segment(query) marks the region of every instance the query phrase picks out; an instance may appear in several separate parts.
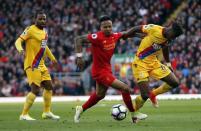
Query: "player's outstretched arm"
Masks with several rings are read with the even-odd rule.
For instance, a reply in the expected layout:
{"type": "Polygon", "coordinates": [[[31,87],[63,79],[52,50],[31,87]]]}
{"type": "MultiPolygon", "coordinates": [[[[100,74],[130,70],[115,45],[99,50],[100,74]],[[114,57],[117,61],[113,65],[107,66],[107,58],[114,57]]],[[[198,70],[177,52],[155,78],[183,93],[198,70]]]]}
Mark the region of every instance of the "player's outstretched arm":
{"type": "Polygon", "coordinates": [[[124,31],[122,33],[122,38],[125,39],[137,36],[138,37],[143,37],[142,26],[136,26],[129,29],[130,30],[124,31]]]}
{"type": "Polygon", "coordinates": [[[22,48],[22,44],[24,40],[23,39],[19,37],[16,41],[15,44],[15,46],[19,53],[21,53],[25,50],[22,48]]]}
{"type": "Polygon", "coordinates": [[[76,63],[79,68],[79,70],[82,70],[84,66],[84,62],[82,58],[82,45],[85,43],[90,43],[90,42],[87,37],[87,35],[81,35],[83,36],[79,36],[75,38],[75,45],[76,59],[76,63]]]}
{"type": "Polygon", "coordinates": [[[77,53],[81,53],[82,51],[82,44],[85,43],[90,43],[90,42],[87,37],[87,35],[81,35],[83,36],[79,36],[75,38],[75,52],[77,53]]]}

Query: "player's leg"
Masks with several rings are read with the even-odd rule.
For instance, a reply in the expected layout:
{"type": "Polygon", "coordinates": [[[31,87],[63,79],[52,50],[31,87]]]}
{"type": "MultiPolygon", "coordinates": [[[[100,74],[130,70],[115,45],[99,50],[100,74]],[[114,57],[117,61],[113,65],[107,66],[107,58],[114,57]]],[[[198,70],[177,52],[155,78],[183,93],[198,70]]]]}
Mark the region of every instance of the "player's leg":
{"type": "Polygon", "coordinates": [[[151,92],[151,97],[156,100],[157,99],[155,99],[157,95],[162,94],[169,91],[171,88],[172,86],[173,88],[178,86],[179,82],[179,81],[171,70],[166,66],[160,63],[159,64],[159,68],[154,69],[151,73],[151,74],[154,78],[159,79],[165,82],[166,83],[164,83],[159,87],[155,89],[151,92]]]}
{"type": "Polygon", "coordinates": [[[105,85],[99,84],[97,81],[96,84],[96,92],[92,93],[92,94],[88,100],[89,101],[85,102],[82,106],[83,110],[84,111],[96,104],[97,102],[104,98],[107,91],[108,87],[104,86],[105,85]]]}
{"type": "Polygon", "coordinates": [[[161,80],[165,82],[170,86],[173,88],[175,88],[179,86],[179,80],[172,71],[169,75],[161,79],[161,80]]]}
{"type": "Polygon", "coordinates": [[[168,92],[171,88],[171,86],[170,86],[166,83],[165,82],[157,88],[152,90],[152,92],[155,96],[168,92]]]}
{"type": "Polygon", "coordinates": [[[111,85],[114,88],[121,91],[123,99],[124,102],[131,113],[132,122],[135,123],[139,120],[146,119],[147,117],[147,115],[136,111],[137,112],[135,112],[132,101],[130,94],[130,89],[128,85],[124,83],[117,79],[115,79],[111,85]]]}
{"type": "Polygon", "coordinates": [[[43,93],[44,106],[43,111],[42,118],[45,119],[52,119],[56,120],[60,119],[60,117],[56,115],[54,115],[51,111],[51,103],[52,93],[53,87],[51,81],[52,80],[45,80],[41,82],[41,87],[42,87],[44,88],[43,93]]]}
{"type": "MultiPolygon", "coordinates": [[[[150,99],[150,97],[149,82],[147,77],[146,79],[143,80],[145,81],[142,81],[138,82],[139,90],[140,88],[141,95],[136,97],[135,102],[135,109],[138,110],[142,107],[147,100],[149,97],[150,99]]],[[[156,102],[155,104],[157,104],[156,102]]]]}
{"type": "Polygon", "coordinates": [[[40,81],[41,75],[39,70],[34,70],[36,69],[32,70],[31,68],[28,68],[26,71],[26,73],[30,87],[31,87],[31,92],[28,93],[26,97],[26,101],[25,101],[22,113],[20,116],[20,120],[36,120],[32,118],[31,118],[28,113],[32,105],[33,104],[37,94],[39,93],[40,89],[40,81]]]}
{"type": "Polygon", "coordinates": [[[161,80],[165,82],[165,83],[160,86],[159,88],[152,92],[155,92],[155,94],[158,94],[156,95],[161,94],[167,92],[172,88],[175,88],[179,86],[179,81],[177,77],[175,76],[173,72],[172,71],[169,75],[161,79],[161,80]]]}
{"type": "Polygon", "coordinates": [[[81,106],[77,106],[76,108],[76,112],[74,116],[74,121],[75,123],[79,123],[80,117],[82,113],[93,106],[97,103],[102,99],[105,97],[106,92],[108,88],[109,87],[103,86],[105,85],[99,84],[97,81],[96,84],[96,92],[92,93],[88,100],[81,106]]]}
{"type": "Polygon", "coordinates": [[[112,87],[116,89],[121,91],[124,103],[125,103],[130,112],[134,112],[134,108],[132,102],[132,100],[130,94],[130,89],[128,85],[124,83],[117,79],[115,79],[111,85],[112,87]]]}
{"type": "Polygon", "coordinates": [[[133,75],[136,80],[140,90],[141,94],[136,97],[134,105],[135,111],[137,111],[142,107],[143,107],[144,104],[149,97],[149,93],[150,93],[148,86],[149,88],[149,78],[148,80],[149,76],[149,71],[153,68],[145,65],[146,64],[141,65],[137,62],[133,62],[135,63],[132,63],[132,67],[133,75]]]}
{"type": "Polygon", "coordinates": [[[23,109],[22,114],[20,116],[20,120],[36,120],[34,118],[30,117],[28,113],[29,113],[29,111],[35,100],[36,96],[39,92],[39,88],[40,89],[36,84],[32,83],[31,86],[31,92],[30,92],[27,94],[23,109]]]}

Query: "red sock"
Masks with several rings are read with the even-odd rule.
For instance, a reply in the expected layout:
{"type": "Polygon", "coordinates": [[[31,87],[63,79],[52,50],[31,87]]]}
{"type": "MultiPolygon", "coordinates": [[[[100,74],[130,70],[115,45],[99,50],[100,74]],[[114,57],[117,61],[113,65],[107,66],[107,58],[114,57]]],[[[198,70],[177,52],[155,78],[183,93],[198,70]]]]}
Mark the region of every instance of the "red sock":
{"type": "Polygon", "coordinates": [[[153,104],[157,104],[157,102],[156,95],[152,92],[150,92],[149,95],[149,97],[151,101],[153,104]]]}
{"type": "Polygon", "coordinates": [[[91,107],[101,100],[102,99],[104,98],[102,97],[98,97],[95,91],[94,93],[92,93],[89,99],[82,105],[83,111],[84,111],[91,107]]]}
{"type": "Polygon", "coordinates": [[[134,112],[134,109],[131,98],[130,93],[128,93],[122,92],[122,94],[123,100],[130,112],[134,112]]]}

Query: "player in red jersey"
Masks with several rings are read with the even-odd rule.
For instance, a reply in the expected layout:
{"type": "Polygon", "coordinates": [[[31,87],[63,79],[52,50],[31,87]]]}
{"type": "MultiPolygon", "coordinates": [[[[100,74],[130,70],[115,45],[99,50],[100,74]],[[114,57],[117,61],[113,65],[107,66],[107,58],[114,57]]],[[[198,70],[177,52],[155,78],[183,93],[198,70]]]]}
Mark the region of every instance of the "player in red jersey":
{"type": "Polygon", "coordinates": [[[96,81],[96,92],[94,92],[86,102],[81,106],[77,106],[76,108],[76,112],[74,118],[74,123],[78,123],[80,119],[80,115],[85,111],[96,104],[99,101],[104,98],[108,87],[113,87],[113,88],[121,91],[124,102],[131,113],[131,115],[133,123],[136,123],[138,119],[144,119],[148,116],[139,112],[135,112],[134,109],[130,95],[130,93],[129,86],[117,79],[116,79],[114,75],[112,74],[110,61],[112,56],[113,55],[115,46],[117,41],[122,38],[125,39],[130,37],[134,37],[136,35],[132,29],[128,30],[129,31],[113,33],[112,30],[112,23],[111,18],[105,15],[100,18],[100,31],[96,32],[96,33],[80,36],[75,39],[75,47],[77,60],[77,64],[80,69],[82,69],[84,64],[82,58],[82,44],[85,43],[91,43],[91,48],[93,56],[92,72],[92,76],[96,81]]]}

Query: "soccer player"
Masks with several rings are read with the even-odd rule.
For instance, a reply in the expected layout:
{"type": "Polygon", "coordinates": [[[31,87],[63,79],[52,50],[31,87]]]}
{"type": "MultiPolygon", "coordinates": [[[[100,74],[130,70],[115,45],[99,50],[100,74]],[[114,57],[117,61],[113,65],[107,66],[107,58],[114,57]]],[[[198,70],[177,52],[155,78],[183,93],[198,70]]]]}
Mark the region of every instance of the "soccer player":
{"type": "Polygon", "coordinates": [[[46,66],[45,67],[44,61],[46,57],[49,57],[51,61],[55,64],[57,64],[57,61],[54,56],[51,52],[47,45],[48,38],[48,34],[46,28],[46,14],[42,11],[37,11],[36,13],[35,20],[35,24],[31,25],[32,26],[27,27],[17,40],[16,39],[15,45],[19,53],[23,54],[24,52],[25,54],[24,65],[24,69],[26,73],[30,87],[31,87],[31,92],[27,93],[26,99],[22,113],[19,118],[21,120],[35,120],[35,119],[31,117],[28,113],[36,97],[40,90],[40,87],[44,88],[43,93],[44,103],[44,107],[42,115],[43,120],[44,119],[56,119],[56,120],[60,119],[60,117],[56,115],[54,115],[51,111],[51,105],[52,89],[53,89],[51,81],[51,77],[46,66]],[[22,48],[22,43],[26,44],[25,45],[25,49],[22,48]]]}
{"type": "Polygon", "coordinates": [[[75,48],[77,59],[77,64],[80,69],[82,69],[84,64],[82,58],[82,44],[85,43],[91,43],[91,48],[93,57],[92,72],[92,76],[96,81],[96,92],[94,92],[86,102],[81,106],[77,106],[76,108],[76,112],[74,118],[74,122],[77,123],[79,122],[81,114],[88,109],[93,106],[102,99],[104,98],[108,87],[112,87],[116,89],[121,91],[124,102],[131,113],[132,123],[136,123],[138,119],[144,119],[148,116],[139,112],[135,112],[133,106],[132,101],[130,95],[130,91],[128,85],[127,85],[114,77],[112,73],[110,61],[112,56],[113,55],[115,46],[117,41],[122,38],[124,39],[135,36],[137,34],[131,33],[130,34],[130,30],[123,32],[112,33],[112,22],[110,17],[106,15],[100,17],[100,31],[96,32],[96,33],[84,35],[82,36],[76,37],[75,42],[75,48]]]}
{"type": "Polygon", "coordinates": [[[157,94],[158,95],[166,92],[173,88],[177,87],[179,85],[179,81],[175,75],[171,70],[171,66],[169,56],[169,51],[168,46],[170,46],[170,41],[175,39],[177,37],[183,33],[181,26],[178,23],[174,22],[171,26],[167,27],[164,27],[152,24],[140,26],[137,26],[133,28],[133,32],[144,33],[146,33],[146,37],[143,38],[140,44],[135,57],[132,64],[133,74],[136,79],[141,92],[141,95],[137,96],[135,100],[135,110],[138,111],[144,104],[149,97],[154,107],[158,107],[158,103],[156,99],[157,94]],[[159,87],[153,90],[149,90],[149,77],[151,77],[155,79],[164,81],[164,84],[163,84],[159,87]],[[157,58],[157,56],[161,53],[162,53],[166,62],[166,65],[162,64],[157,58]]]}

